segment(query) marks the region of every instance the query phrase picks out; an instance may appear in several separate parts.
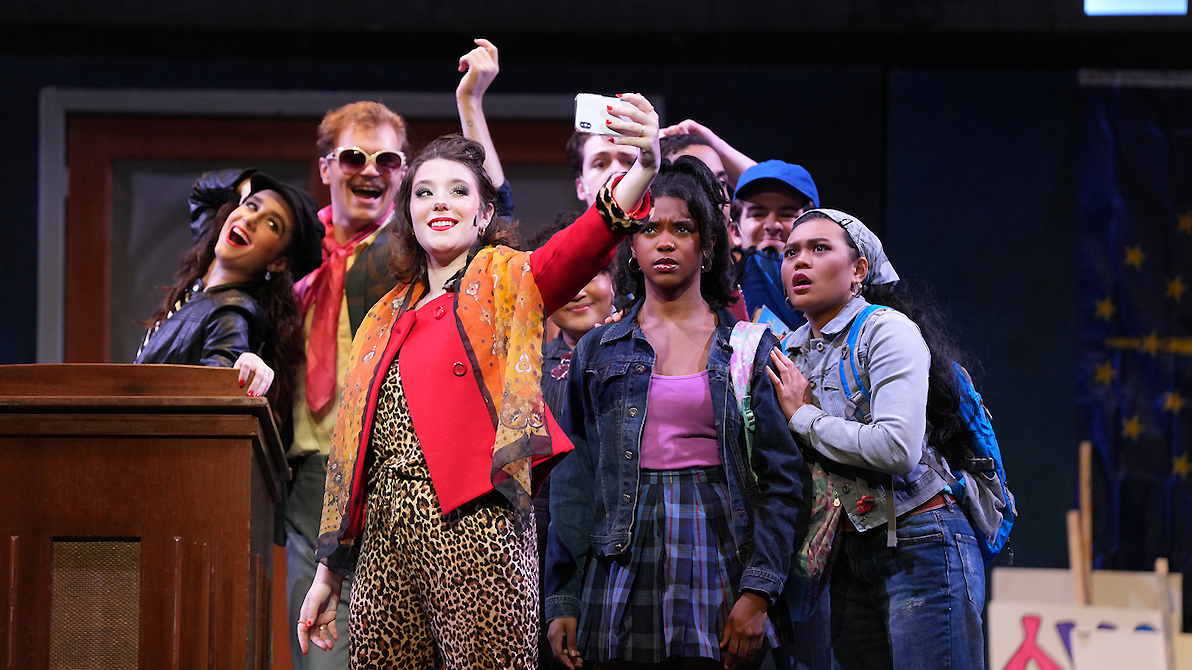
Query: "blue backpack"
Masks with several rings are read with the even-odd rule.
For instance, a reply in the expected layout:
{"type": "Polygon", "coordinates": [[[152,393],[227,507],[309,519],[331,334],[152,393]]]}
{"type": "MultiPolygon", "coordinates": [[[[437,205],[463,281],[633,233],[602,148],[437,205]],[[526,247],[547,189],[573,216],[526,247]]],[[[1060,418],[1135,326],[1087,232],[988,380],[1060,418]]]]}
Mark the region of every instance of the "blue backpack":
{"type": "MultiPolygon", "coordinates": [[[[959,411],[971,433],[966,457],[962,463],[948,463],[950,470],[931,465],[950,487],[952,493],[965,511],[974,529],[978,544],[987,566],[994,561],[1007,543],[1016,515],[1013,495],[1006,486],[1006,476],[1001,453],[991,422],[991,416],[966,369],[954,362],[957,389],[961,397],[959,411]]],[[[855,407],[854,416],[866,424],[871,420],[870,394],[861,379],[856,350],[860,332],[868,318],[879,309],[890,309],[879,305],[870,305],[857,315],[850,327],[846,347],[841,355],[848,357],[849,365],[839,365],[841,389],[846,401],[855,407]]]]}

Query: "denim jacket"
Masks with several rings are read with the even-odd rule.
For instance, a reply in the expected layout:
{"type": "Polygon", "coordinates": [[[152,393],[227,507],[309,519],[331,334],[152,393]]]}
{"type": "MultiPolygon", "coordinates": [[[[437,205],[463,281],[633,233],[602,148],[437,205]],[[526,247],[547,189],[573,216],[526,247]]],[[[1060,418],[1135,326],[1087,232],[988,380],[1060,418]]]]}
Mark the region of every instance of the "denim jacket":
{"type": "Polygon", "coordinates": [[[845,346],[853,319],[870,303],[857,296],[821,330],[822,338],[813,338],[810,325],[803,325],[789,340],[791,359],[809,382],[811,403],[801,407],[790,419],[789,428],[802,442],[819,453],[819,461],[831,479],[851,522],[861,532],[887,524],[886,500],[889,491],[893,491],[896,517],[922,504],[947,487],[936,469],[943,469],[935,450],[926,445],[927,424],[926,408],[930,354],[917,326],[908,317],[892,309],[879,309],[865,323],[856,343],[861,378],[871,394],[869,423],[862,423],[853,416],[855,406],[842,395],[839,366],[852,359],[845,346]],[[857,504],[866,491],[876,499],[869,511],[859,514],[857,504]]]}
{"type": "MultiPolygon", "coordinates": [[[[551,516],[547,555],[546,610],[548,620],[561,617],[579,617],[583,574],[589,557],[616,557],[629,549],[639,491],[639,456],[650,382],[656,355],[637,322],[639,302],[617,323],[598,328],[582,338],[572,355],[568,389],[570,419],[565,427],[576,448],[552,473],[551,516]]],[[[782,591],[789,570],[797,508],[802,499],[802,456],[788,429],[765,369],[777,338],[766,332],[753,365],[751,392],[756,417],[752,467],[757,476],[756,486],[748,475],[743,423],[730,383],[730,334],[735,320],[727,310],[717,312],[718,324],[709,348],[707,367],[721,458],[726,471],[733,533],[744,568],[739,588],[767,596],[772,603],[782,591]]]]}

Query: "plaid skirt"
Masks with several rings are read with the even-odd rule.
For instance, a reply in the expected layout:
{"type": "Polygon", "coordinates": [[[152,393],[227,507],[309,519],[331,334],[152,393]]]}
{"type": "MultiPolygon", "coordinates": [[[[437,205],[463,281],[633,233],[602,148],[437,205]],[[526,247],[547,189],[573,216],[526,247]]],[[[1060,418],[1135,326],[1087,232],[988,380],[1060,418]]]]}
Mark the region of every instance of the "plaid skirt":
{"type": "MultiPolygon", "coordinates": [[[[593,558],[588,563],[582,597],[583,605],[578,634],[578,647],[584,659],[599,662],[615,660],[653,664],[674,657],[721,659],[720,636],[736,598],[743,566],[738,557],[731,526],[729,497],[723,467],[672,470],[641,470],[634,529],[628,552],[617,557],[593,558]]],[[[771,624],[767,623],[767,638],[771,646],[779,644],[771,624]]]]}

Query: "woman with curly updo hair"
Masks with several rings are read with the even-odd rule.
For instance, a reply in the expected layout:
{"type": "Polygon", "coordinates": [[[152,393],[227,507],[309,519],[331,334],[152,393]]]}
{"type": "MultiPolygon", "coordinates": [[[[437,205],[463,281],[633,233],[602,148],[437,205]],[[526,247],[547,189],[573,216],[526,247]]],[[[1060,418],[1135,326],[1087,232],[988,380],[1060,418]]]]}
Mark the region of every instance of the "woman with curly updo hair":
{"type": "Polygon", "coordinates": [[[538,633],[538,563],[531,500],[539,482],[572,446],[544,406],[540,385],[544,318],[570,300],[607,262],[617,243],[650,214],[647,190],[657,168],[657,116],[649,102],[637,94],[624,94],[608,126],[621,134],[609,141],[641,148],[643,158],[629,172],[606,183],[595,206],[533,253],[514,250],[509,225],[493,213],[497,193],[483,169],[485,152],[479,144],[455,135],[434,140],[412,161],[395,203],[397,246],[390,263],[398,285],[367,314],[354,342],[332,446],[317,556],[321,563],[297,624],[301,644],[330,648],[339,636],[333,621],[344,573],[355,572],[349,619],[349,653],[353,668],[534,668],[538,633]]]}

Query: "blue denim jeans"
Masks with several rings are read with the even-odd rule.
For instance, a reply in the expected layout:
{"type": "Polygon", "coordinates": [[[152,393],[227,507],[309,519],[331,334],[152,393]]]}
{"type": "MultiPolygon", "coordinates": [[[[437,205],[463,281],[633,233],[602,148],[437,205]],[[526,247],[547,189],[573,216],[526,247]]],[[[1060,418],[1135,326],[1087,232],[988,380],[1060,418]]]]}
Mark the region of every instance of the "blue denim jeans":
{"type": "Polygon", "coordinates": [[[890,670],[975,670],[984,668],[982,609],[984,604],[984,565],[970,524],[960,507],[950,503],[936,510],[912,515],[898,520],[897,547],[887,548],[885,527],[863,533],[842,531],[836,538],[841,544],[831,578],[831,633],[835,668],[843,670],[873,669],[890,670]]]}
{"type": "Polygon", "coordinates": [[[809,617],[805,621],[792,622],[791,642],[783,645],[773,651],[775,670],[832,670],[832,660],[830,630],[830,602],[831,584],[825,587],[809,617]]]}

